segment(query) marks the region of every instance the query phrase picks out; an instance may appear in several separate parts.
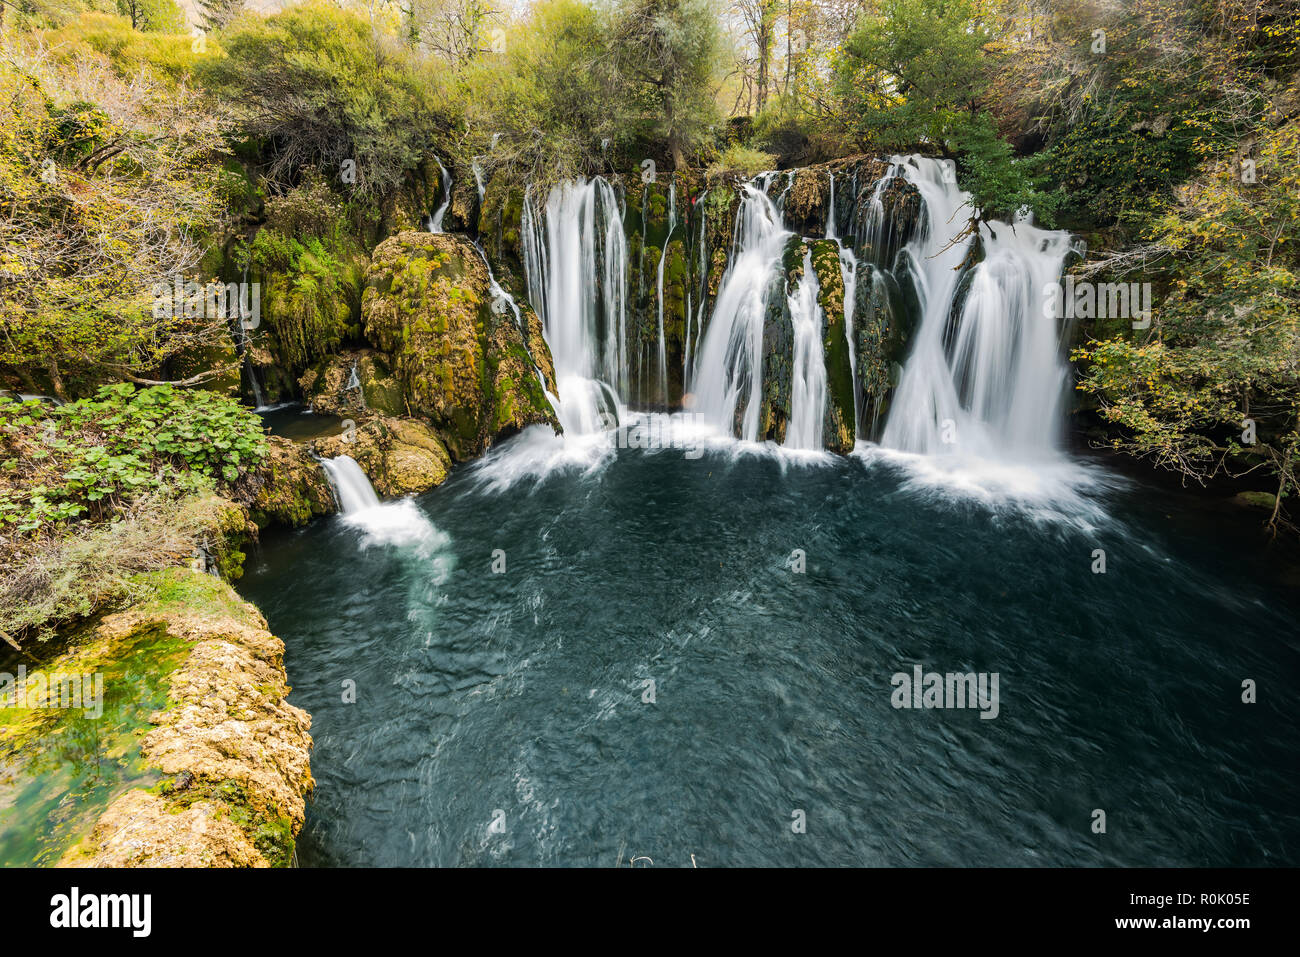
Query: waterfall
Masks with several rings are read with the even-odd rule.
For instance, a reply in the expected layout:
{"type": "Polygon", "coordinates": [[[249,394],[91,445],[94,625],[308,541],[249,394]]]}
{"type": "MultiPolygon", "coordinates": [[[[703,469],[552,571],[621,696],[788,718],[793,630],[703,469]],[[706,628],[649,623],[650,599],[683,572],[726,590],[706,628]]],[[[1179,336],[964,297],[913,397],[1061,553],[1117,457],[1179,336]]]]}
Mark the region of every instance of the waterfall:
{"type": "Polygon", "coordinates": [[[256,368],[252,363],[250,355],[245,351],[244,364],[248,377],[255,404],[255,411],[268,409],[258,376],[256,368]]]}
{"type": "Polygon", "coordinates": [[[433,157],[439,168],[441,177],[441,201],[439,206],[428,220],[427,225],[428,231],[434,233],[443,233],[443,220],[451,202],[452,177],[449,172],[443,165],[438,157],[433,157]]]}
{"type": "Polygon", "coordinates": [[[593,433],[617,423],[628,389],[628,361],[626,339],[626,288],[628,255],[620,207],[613,187],[602,178],[554,186],[541,209],[535,210],[530,190],[525,196],[521,233],[529,297],[541,320],[554,363],[560,398],[556,413],[567,434],[593,433]]]}
{"type": "MultiPolygon", "coordinates": [[[[704,314],[707,298],[707,224],[704,203],[709,193],[707,188],[695,201],[694,208],[699,210],[699,263],[698,267],[699,285],[695,295],[698,300],[698,317],[695,322],[695,334],[696,346],[703,326],[704,314]]],[[[689,292],[685,314],[683,373],[684,405],[686,401],[685,394],[691,394],[690,402],[693,408],[694,399],[693,395],[694,371],[692,360],[693,343],[692,336],[692,305],[689,292]]]]}
{"type": "MultiPolygon", "coordinates": [[[[345,454],[331,459],[323,458],[320,463],[333,489],[345,525],[361,530],[363,534],[360,545],[363,549],[373,545],[410,546],[420,558],[427,559],[446,549],[450,542],[449,536],[435,527],[411,498],[382,504],[366,475],[355,460],[345,454]]],[[[434,566],[439,566],[444,560],[439,557],[434,566]]]]}
{"type": "Polygon", "coordinates": [[[822,451],[823,423],[826,407],[827,381],[823,344],[824,314],[818,302],[819,284],[812,264],[811,251],[805,251],[802,278],[788,301],[794,336],[793,355],[791,412],[784,446],[792,449],[822,451]]]}
{"type": "Polygon", "coordinates": [[[738,424],[740,438],[757,441],[761,392],[763,325],[769,297],[781,286],[779,267],[786,240],[791,234],[783,226],[779,210],[766,194],[774,173],[764,174],[745,186],[733,234],[732,253],[715,302],[714,311],[696,359],[694,410],[725,433],[734,434],[738,424]]]}
{"type": "Polygon", "coordinates": [[[321,463],[334,490],[341,512],[346,516],[353,515],[380,506],[380,502],[370,482],[355,460],[345,454],[332,459],[322,459],[321,463]]]}
{"type": "Polygon", "coordinates": [[[980,225],[983,260],[969,269],[962,268],[975,237],[958,238],[970,215],[970,195],[957,188],[951,162],[913,156],[901,161],[903,174],[922,194],[925,220],[921,232],[902,250],[923,307],[914,345],[893,398],[881,443],[890,448],[930,455],[952,453],[992,460],[1024,460],[1052,453],[1057,448],[1060,408],[1067,386],[1068,368],[1061,352],[1056,319],[1042,315],[1043,289],[1058,283],[1071,242],[1068,232],[1038,229],[1025,217],[1012,224],[992,221],[980,225]]]}
{"type": "Polygon", "coordinates": [[[483,169],[476,158],[472,164],[472,171],[475,181],[480,208],[481,208],[485,197],[485,186],[483,178],[483,169]]]}
{"type": "MultiPolygon", "coordinates": [[[[892,270],[904,236],[897,231],[895,219],[886,214],[883,197],[884,191],[897,177],[905,177],[902,158],[893,157],[885,173],[876,183],[866,206],[856,205],[850,218],[850,229],[856,247],[876,266],[885,270],[892,270]]],[[[940,172],[940,176],[951,175],[940,172]]]]}

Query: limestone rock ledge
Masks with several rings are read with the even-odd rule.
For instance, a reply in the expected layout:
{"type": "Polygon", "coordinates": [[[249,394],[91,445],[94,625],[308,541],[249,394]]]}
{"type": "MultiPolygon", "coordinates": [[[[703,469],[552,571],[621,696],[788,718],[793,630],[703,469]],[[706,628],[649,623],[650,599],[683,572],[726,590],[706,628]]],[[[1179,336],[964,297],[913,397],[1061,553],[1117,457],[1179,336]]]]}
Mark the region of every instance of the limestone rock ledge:
{"type": "Polygon", "coordinates": [[[98,622],[89,641],[115,641],[137,632],[161,627],[190,650],[171,675],[166,709],[153,712],[148,719],[152,727],[139,742],[142,758],[164,776],[156,787],[128,789],[111,803],[85,838],[62,855],[60,866],[99,867],[219,866],[286,866],[292,862],[295,839],[305,819],[305,802],[314,785],[310,770],[310,716],[285,700],[289,692],[283,664],[284,644],[268,631],[264,617],[220,579],[185,569],[172,569],[152,575],[153,597],[98,622]]]}
{"type": "Polygon", "coordinates": [[[367,476],[378,495],[386,498],[422,493],[444,482],[450,473],[451,456],[439,436],[430,426],[420,420],[376,417],[345,435],[315,440],[313,444],[318,455],[331,458],[346,454],[354,459],[367,476]]]}

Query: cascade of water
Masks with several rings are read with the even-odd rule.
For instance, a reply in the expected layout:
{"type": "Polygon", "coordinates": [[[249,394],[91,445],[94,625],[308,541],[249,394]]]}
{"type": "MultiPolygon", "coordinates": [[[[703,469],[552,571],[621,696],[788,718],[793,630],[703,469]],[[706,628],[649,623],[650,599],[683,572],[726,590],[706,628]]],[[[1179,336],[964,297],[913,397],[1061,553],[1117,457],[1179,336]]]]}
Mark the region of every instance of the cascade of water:
{"type": "MultiPolygon", "coordinates": [[[[508,308],[514,317],[515,322],[526,344],[528,343],[528,333],[518,304],[511,293],[496,280],[489,258],[479,242],[474,242],[474,247],[482,259],[487,270],[489,281],[489,289],[492,296],[492,310],[500,315],[502,308],[508,308]]],[[[559,408],[559,399],[548,390],[544,372],[533,362],[535,372],[544,393],[554,410],[559,408]]],[[[534,359],[530,350],[529,359],[534,359]]]]}
{"type": "Polygon", "coordinates": [[[818,300],[820,290],[818,280],[812,264],[811,251],[805,251],[803,265],[803,276],[788,301],[794,336],[792,377],[791,410],[784,445],[792,449],[821,451],[822,447],[823,423],[826,406],[826,374],[823,343],[824,316],[818,300]]]}
{"type": "Polygon", "coordinates": [[[477,159],[472,162],[472,171],[475,181],[480,209],[485,196],[485,186],[482,168],[477,159]]]}
{"type": "Polygon", "coordinates": [[[561,400],[556,412],[566,432],[580,434],[598,431],[617,421],[627,388],[626,309],[627,249],[620,208],[613,186],[598,178],[584,182],[566,183],[552,189],[542,209],[535,210],[530,190],[526,195],[522,223],[524,261],[530,299],[543,324],[544,335],[552,353],[561,400]]]}
{"type": "Polygon", "coordinates": [[[699,232],[698,245],[699,249],[698,286],[694,291],[698,306],[698,314],[694,323],[694,342],[692,335],[692,305],[689,292],[685,318],[683,369],[683,388],[686,393],[692,393],[694,380],[694,369],[692,361],[693,350],[698,346],[698,340],[703,326],[704,314],[707,297],[707,224],[704,203],[709,193],[707,188],[695,201],[694,207],[698,212],[699,232]]]}
{"type": "Polygon", "coordinates": [[[1043,289],[1058,282],[1071,241],[1068,232],[1038,229],[1026,218],[1011,224],[989,221],[979,227],[984,258],[966,274],[962,267],[974,237],[956,238],[965,228],[971,196],[957,188],[950,162],[912,156],[901,162],[903,173],[920,191],[924,204],[925,227],[903,250],[923,308],[914,344],[894,396],[881,445],[924,454],[954,453],[992,460],[1025,460],[1053,453],[1057,446],[1060,408],[1069,372],[1061,352],[1056,319],[1042,314],[1043,289]],[[964,301],[953,304],[964,288],[964,301]]]}
{"type": "Polygon", "coordinates": [[[334,490],[340,510],[345,516],[352,515],[380,505],[380,501],[368,479],[355,460],[345,454],[331,459],[321,459],[321,464],[334,490]]]}
{"type": "Polygon", "coordinates": [[[778,267],[789,232],[783,227],[779,210],[766,193],[774,173],[764,174],[745,186],[737,216],[728,268],[721,282],[712,317],[697,356],[695,380],[695,410],[721,430],[733,434],[738,424],[740,437],[750,441],[757,440],[761,388],[763,323],[769,297],[781,286],[778,267]],[[738,410],[744,416],[737,422],[738,410]]]}
{"type": "Polygon", "coordinates": [[[253,395],[256,410],[265,410],[267,406],[256,368],[252,363],[251,356],[246,350],[244,358],[244,367],[250,383],[250,389],[253,395]]]}
{"type": "Polygon", "coordinates": [[[366,475],[355,460],[345,454],[331,459],[321,459],[320,463],[332,487],[344,524],[363,531],[362,548],[377,544],[414,547],[418,556],[427,559],[450,543],[449,537],[435,528],[411,498],[382,504],[366,475]]]}
{"type": "Polygon", "coordinates": [[[433,157],[439,168],[441,177],[441,201],[439,206],[428,220],[426,224],[429,232],[436,233],[443,233],[443,220],[450,205],[451,199],[452,178],[449,172],[443,165],[438,157],[433,157]]]}
{"type": "MultiPolygon", "coordinates": [[[[886,215],[883,196],[885,190],[895,178],[905,175],[898,157],[893,157],[885,173],[875,184],[871,196],[865,206],[856,203],[848,223],[855,246],[875,265],[884,270],[892,270],[903,237],[897,230],[894,217],[886,215]]],[[[853,182],[854,195],[856,196],[856,171],[853,182]]]]}

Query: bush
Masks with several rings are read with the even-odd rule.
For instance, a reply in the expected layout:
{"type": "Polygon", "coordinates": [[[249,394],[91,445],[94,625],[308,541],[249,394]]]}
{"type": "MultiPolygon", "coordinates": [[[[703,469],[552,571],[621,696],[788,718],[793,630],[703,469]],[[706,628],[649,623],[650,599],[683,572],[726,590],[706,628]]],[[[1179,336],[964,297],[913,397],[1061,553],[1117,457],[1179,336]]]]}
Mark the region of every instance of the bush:
{"type": "Polygon", "coordinates": [[[761,173],[775,168],[777,157],[771,154],[739,144],[732,144],[723,153],[717,162],[709,167],[706,177],[711,181],[728,174],[736,174],[748,180],[761,173]]]}
{"type": "Polygon", "coordinates": [[[0,396],[0,535],[22,537],[45,537],[74,521],[103,521],[120,516],[135,500],[157,493],[176,495],[235,485],[266,456],[266,440],[259,418],[231,399],[213,393],[180,391],[168,385],[142,389],[126,384],[101,387],[95,397],[54,408],[0,396]]]}
{"type": "Polygon", "coordinates": [[[13,646],[29,639],[48,640],[59,625],[126,603],[151,590],[137,579],[141,573],[189,562],[199,539],[206,539],[210,549],[220,555],[238,547],[244,519],[240,509],[215,496],[181,500],[164,492],[154,492],[137,500],[116,521],[75,535],[22,543],[0,567],[0,638],[13,646]]]}

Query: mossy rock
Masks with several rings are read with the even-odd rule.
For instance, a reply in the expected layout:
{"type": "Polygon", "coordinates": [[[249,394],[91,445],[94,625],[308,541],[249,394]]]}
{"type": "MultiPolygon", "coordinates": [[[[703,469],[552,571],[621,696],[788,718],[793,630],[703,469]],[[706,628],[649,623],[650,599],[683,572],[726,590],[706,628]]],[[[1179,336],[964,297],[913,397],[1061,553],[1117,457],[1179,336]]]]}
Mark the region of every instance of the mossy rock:
{"type": "Polygon", "coordinates": [[[466,460],[480,454],[493,443],[532,425],[559,426],[538,378],[531,352],[545,347],[519,328],[511,311],[493,312],[487,267],[471,243],[454,235],[407,232],[384,241],[375,249],[363,302],[366,333],[375,346],[390,357],[393,374],[402,387],[407,409],[431,421],[455,460],[466,460]]]}
{"type": "Polygon", "coordinates": [[[337,511],[332,489],[322,469],[306,448],[282,437],[272,435],[268,440],[268,453],[252,478],[253,491],[249,507],[252,520],[260,529],[275,524],[296,527],[304,526],[310,519],[337,511]]]}
{"type": "Polygon", "coordinates": [[[1276,496],[1272,493],[1264,491],[1241,491],[1234,496],[1232,502],[1245,507],[1267,510],[1271,512],[1276,508],[1276,496]]]}
{"type": "Polygon", "coordinates": [[[845,290],[838,245],[834,240],[817,240],[810,244],[812,268],[818,279],[819,289],[818,301],[824,316],[823,349],[827,380],[827,403],[823,428],[823,444],[828,450],[842,454],[851,452],[855,442],[856,422],[852,365],[845,319],[845,290]]]}
{"type": "Polygon", "coordinates": [[[785,268],[771,278],[772,287],[769,291],[763,331],[762,388],[757,439],[784,443],[791,412],[794,351],[794,335],[787,294],[803,277],[803,264],[806,248],[799,236],[791,236],[787,242],[782,259],[785,268]]]}
{"type": "Polygon", "coordinates": [[[348,435],[317,440],[313,447],[321,456],[332,458],[345,454],[354,459],[370,480],[377,494],[388,497],[422,493],[443,483],[451,472],[451,457],[437,433],[427,423],[412,419],[375,418],[348,435]]]}
{"type": "Polygon", "coordinates": [[[407,411],[402,385],[393,374],[387,357],[381,353],[368,349],[347,351],[323,361],[307,371],[297,382],[301,392],[316,413],[359,419],[373,414],[400,415],[407,411]],[[356,384],[352,384],[354,370],[356,374],[356,384]]]}
{"type": "Polygon", "coordinates": [[[785,199],[784,218],[787,227],[805,236],[824,237],[830,186],[830,171],[827,167],[814,166],[800,169],[795,172],[785,199]]]}
{"type": "Polygon", "coordinates": [[[28,706],[0,712],[0,750],[17,747],[18,760],[8,763],[24,815],[22,829],[32,840],[2,842],[5,863],[40,863],[87,867],[184,866],[283,866],[289,863],[311,789],[309,716],[288,703],[282,643],[267,631],[264,618],[217,577],[178,568],[136,576],[132,585],[138,599],[125,610],[84,625],[58,656],[32,672],[53,675],[103,674],[100,712],[91,734],[81,727],[80,709],[32,706],[32,680],[25,687],[28,706]]]}

